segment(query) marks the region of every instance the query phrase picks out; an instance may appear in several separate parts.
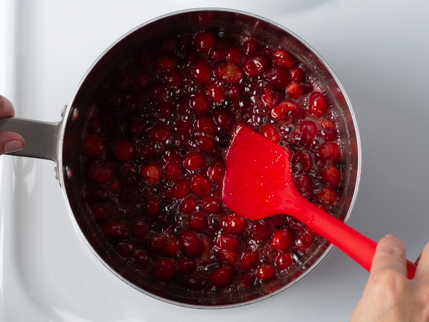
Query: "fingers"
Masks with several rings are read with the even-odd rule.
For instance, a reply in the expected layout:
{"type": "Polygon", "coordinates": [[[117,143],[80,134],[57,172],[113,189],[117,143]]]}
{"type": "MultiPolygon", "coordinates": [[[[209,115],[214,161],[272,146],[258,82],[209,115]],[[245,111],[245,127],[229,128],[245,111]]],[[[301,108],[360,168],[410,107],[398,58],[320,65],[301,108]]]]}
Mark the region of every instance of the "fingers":
{"type": "Polygon", "coordinates": [[[15,112],[12,104],[8,99],[1,95],[0,96],[0,118],[8,117],[12,117],[15,116],[15,112]]]}
{"type": "Polygon", "coordinates": [[[386,270],[392,270],[405,275],[407,274],[407,264],[405,255],[406,253],[404,242],[395,236],[391,235],[388,235],[379,241],[374,257],[371,268],[371,275],[377,276],[375,275],[386,270]]]}
{"type": "Polygon", "coordinates": [[[417,266],[415,277],[418,277],[423,276],[427,273],[424,272],[429,272],[429,242],[424,248],[421,254],[416,262],[417,266]]]}
{"type": "MultiPolygon", "coordinates": [[[[24,138],[20,135],[16,133],[10,132],[6,132],[0,131],[0,155],[13,152],[20,150],[24,148],[25,142],[24,138]]],[[[0,118],[11,117],[15,115],[15,112],[12,103],[8,99],[1,95],[0,96],[0,118]]]]}

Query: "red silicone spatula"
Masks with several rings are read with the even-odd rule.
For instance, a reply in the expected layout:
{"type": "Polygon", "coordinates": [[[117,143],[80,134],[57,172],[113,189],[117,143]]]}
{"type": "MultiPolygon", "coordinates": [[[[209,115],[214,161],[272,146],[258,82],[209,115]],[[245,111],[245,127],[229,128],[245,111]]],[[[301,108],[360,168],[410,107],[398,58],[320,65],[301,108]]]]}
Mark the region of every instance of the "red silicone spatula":
{"type": "MultiPolygon", "coordinates": [[[[264,137],[244,126],[238,126],[226,156],[226,172],[224,177],[222,197],[225,205],[238,214],[250,219],[259,219],[278,214],[288,214],[298,219],[317,232],[353,259],[368,271],[370,270],[377,243],[356,231],[319,208],[300,195],[294,183],[287,153],[280,147],[264,137]]],[[[408,261],[407,265],[408,271],[408,278],[412,279],[415,271],[415,265],[408,261]]]]}

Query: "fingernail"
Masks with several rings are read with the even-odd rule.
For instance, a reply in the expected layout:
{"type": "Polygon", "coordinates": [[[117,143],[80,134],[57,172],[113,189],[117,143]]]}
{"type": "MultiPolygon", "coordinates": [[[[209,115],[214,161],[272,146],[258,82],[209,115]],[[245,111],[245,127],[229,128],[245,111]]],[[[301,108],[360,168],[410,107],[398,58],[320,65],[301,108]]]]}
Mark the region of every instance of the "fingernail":
{"type": "Polygon", "coordinates": [[[15,152],[23,149],[24,148],[24,144],[21,141],[17,140],[13,140],[6,143],[5,143],[4,147],[4,151],[6,154],[9,153],[15,152]]]}
{"type": "Polygon", "coordinates": [[[392,234],[388,233],[390,234],[388,234],[384,237],[391,238],[398,238],[396,235],[392,234]]]}

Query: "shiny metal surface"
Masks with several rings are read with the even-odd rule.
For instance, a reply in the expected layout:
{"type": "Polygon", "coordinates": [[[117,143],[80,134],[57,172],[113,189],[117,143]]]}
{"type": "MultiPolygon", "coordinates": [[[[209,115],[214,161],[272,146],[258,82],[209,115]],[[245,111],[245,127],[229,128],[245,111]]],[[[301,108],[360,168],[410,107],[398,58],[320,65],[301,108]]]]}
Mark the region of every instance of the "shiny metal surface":
{"type": "MultiPolygon", "coordinates": [[[[64,113],[65,122],[47,125],[46,130],[56,143],[48,143],[44,153],[31,156],[27,149],[27,156],[40,157],[55,160],[58,164],[58,177],[70,210],[86,242],[103,264],[123,281],[146,294],[169,303],[196,308],[227,308],[251,303],[264,299],[280,292],[297,282],[312,270],[323,258],[331,247],[324,239],[319,239],[310,252],[301,260],[298,268],[285,274],[280,278],[263,285],[231,294],[218,294],[204,295],[165,288],[133,274],[127,270],[119,256],[105,247],[100,232],[86,216],[87,207],[83,197],[82,185],[79,176],[74,174],[80,173],[80,165],[78,161],[79,148],[86,122],[92,110],[93,102],[102,85],[102,80],[110,74],[121,63],[145,44],[149,45],[161,39],[175,34],[196,32],[203,29],[239,35],[250,35],[257,40],[284,48],[301,61],[305,67],[319,79],[320,86],[332,104],[340,120],[340,129],[344,143],[342,147],[346,174],[345,185],[336,217],[344,221],[348,219],[356,197],[361,168],[361,152],[359,135],[352,107],[338,79],[320,56],[301,39],[280,25],[257,16],[237,11],[218,9],[195,9],[166,15],[141,25],[122,37],[106,51],[99,58],[89,70],[64,113]]],[[[53,142],[51,138],[45,142],[53,142]]]]}

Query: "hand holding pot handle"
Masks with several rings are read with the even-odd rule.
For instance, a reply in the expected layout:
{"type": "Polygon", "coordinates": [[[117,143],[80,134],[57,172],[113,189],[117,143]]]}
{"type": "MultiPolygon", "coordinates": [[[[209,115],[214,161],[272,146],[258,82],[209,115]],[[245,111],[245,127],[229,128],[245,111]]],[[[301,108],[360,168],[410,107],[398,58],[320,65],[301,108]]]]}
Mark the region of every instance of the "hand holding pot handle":
{"type": "MultiPolygon", "coordinates": [[[[18,151],[23,149],[25,145],[25,139],[19,134],[14,132],[4,131],[0,131],[0,155],[6,153],[10,153],[18,151]]],[[[11,102],[6,98],[0,94],[0,118],[12,117],[16,114],[13,106],[11,102]]]]}
{"type": "Polygon", "coordinates": [[[0,155],[4,154],[52,160],[58,163],[58,148],[60,141],[60,133],[62,122],[52,123],[30,120],[14,117],[15,112],[13,106],[9,100],[0,95],[0,155]]]}

